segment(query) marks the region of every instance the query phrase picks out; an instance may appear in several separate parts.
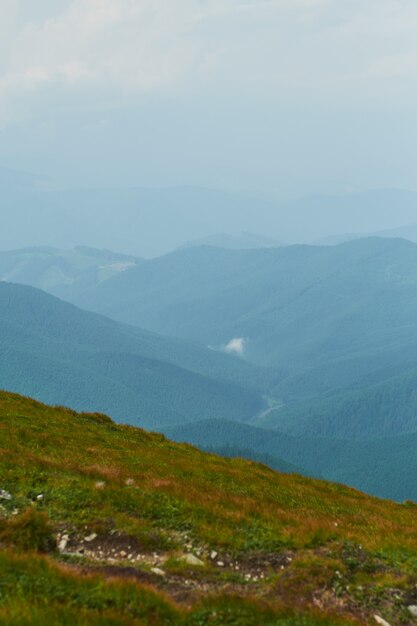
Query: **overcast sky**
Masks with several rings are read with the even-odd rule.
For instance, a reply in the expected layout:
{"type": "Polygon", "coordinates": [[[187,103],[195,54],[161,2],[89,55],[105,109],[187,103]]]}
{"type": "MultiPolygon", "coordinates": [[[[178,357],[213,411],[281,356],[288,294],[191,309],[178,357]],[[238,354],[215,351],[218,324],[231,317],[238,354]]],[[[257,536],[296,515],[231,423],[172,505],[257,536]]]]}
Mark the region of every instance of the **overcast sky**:
{"type": "Polygon", "coordinates": [[[73,184],[154,185],[188,184],[219,187],[256,189],[268,193],[396,186],[417,189],[417,1],[407,0],[0,0],[0,166],[31,171],[73,184]]]}

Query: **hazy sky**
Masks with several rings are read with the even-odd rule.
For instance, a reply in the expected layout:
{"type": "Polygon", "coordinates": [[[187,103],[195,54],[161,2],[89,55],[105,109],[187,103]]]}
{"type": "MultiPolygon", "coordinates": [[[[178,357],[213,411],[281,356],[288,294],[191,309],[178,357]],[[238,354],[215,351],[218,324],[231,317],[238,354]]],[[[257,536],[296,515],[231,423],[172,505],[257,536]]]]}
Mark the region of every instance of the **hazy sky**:
{"type": "Polygon", "coordinates": [[[417,2],[409,0],[0,0],[0,166],[33,171],[75,184],[201,185],[280,192],[391,186],[417,188],[417,2]]]}

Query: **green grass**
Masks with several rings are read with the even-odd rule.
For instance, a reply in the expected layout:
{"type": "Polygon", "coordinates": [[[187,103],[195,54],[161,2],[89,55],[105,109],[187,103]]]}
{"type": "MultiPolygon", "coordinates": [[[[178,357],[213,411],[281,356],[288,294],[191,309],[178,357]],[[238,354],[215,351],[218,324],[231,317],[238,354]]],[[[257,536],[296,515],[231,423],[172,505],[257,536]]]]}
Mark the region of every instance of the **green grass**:
{"type": "Polygon", "coordinates": [[[0,539],[0,624],[100,624],[273,625],[349,624],[354,616],[363,624],[377,611],[396,624],[407,623],[406,603],[412,602],[417,578],[417,507],[411,503],[402,505],[373,498],[343,486],[275,472],[261,464],[204,453],[190,446],[173,443],[161,436],[115,423],[99,414],[79,414],[63,408],[51,408],[16,395],[0,393],[0,488],[12,493],[12,500],[1,500],[0,539]],[[56,533],[65,531],[75,537],[95,533],[104,538],[116,535],[136,543],[145,555],[164,554],[167,559],[167,578],[148,578],[140,584],[131,580],[132,573],[149,576],[150,564],[113,563],[111,572],[99,570],[108,563],[90,561],[88,555],[73,557],[61,555],[54,545],[56,533]],[[189,544],[202,555],[203,568],[179,567],[176,560],[189,544]],[[226,562],[224,570],[209,562],[209,553],[215,549],[226,562]],[[187,578],[195,583],[194,592],[183,593],[187,578]],[[273,566],[273,560],[288,555],[285,567],[273,566]],[[239,573],[228,564],[240,562],[239,573]],[[255,576],[260,562],[263,577],[255,576]],[[129,565],[129,576],[120,574],[129,565]]]}

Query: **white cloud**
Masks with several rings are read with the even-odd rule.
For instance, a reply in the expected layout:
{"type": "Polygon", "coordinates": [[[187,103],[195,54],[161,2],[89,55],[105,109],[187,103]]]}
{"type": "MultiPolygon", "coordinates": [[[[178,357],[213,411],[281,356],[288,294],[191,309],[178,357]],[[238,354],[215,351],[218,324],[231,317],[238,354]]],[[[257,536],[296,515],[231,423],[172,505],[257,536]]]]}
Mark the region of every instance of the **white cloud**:
{"type": "Polygon", "coordinates": [[[245,343],[246,343],[244,338],[233,338],[223,348],[224,352],[240,356],[244,356],[245,347],[245,343]]]}

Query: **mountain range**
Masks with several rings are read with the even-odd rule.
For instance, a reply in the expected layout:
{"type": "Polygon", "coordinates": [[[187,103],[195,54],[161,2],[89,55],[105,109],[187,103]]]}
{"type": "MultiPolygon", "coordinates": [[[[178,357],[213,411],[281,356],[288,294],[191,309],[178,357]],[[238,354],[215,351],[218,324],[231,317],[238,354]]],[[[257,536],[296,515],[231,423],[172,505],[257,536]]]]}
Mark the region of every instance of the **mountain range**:
{"type": "Polygon", "coordinates": [[[125,254],[148,258],[162,255],[188,242],[212,237],[221,231],[233,240],[237,233],[257,233],[261,236],[287,244],[312,242],[320,239],[352,233],[356,235],[399,228],[417,221],[417,196],[416,192],[399,189],[381,189],[333,194],[319,194],[293,198],[285,198],[254,191],[210,189],[198,187],[138,188],[67,188],[56,181],[43,179],[31,174],[7,171],[0,168],[0,183],[2,190],[2,204],[0,217],[7,226],[0,234],[0,249],[40,246],[51,246],[66,249],[79,245],[118,250],[125,254]]]}
{"type": "Polygon", "coordinates": [[[233,345],[245,360],[270,368],[275,374],[268,392],[272,400],[271,409],[256,424],[297,434],[336,438],[371,438],[411,432],[417,429],[417,413],[414,402],[417,355],[417,245],[401,239],[370,238],[357,240],[331,247],[306,246],[234,251],[208,247],[181,250],[138,266],[86,292],[75,300],[76,304],[124,322],[180,338],[196,340],[220,350],[233,345]]]}

